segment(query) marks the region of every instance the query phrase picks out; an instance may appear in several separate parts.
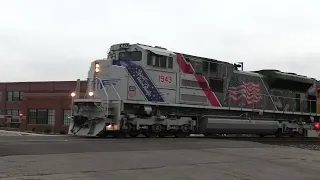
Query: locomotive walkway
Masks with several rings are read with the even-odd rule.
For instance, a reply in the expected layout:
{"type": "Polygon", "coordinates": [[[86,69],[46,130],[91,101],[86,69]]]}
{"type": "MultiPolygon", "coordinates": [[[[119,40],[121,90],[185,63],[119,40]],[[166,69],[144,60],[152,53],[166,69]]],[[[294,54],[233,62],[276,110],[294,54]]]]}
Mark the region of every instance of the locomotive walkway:
{"type": "Polygon", "coordinates": [[[102,139],[80,138],[61,136],[0,136],[0,180],[28,179],[41,180],[69,179],[88,180],[103,180],[107,179],[118,180],[122,179],[141,180],[168,179],[173,180],[194,179],[209,180],[217,179],[228,180],[300,180],[319,179],[320,160],[319,151],[314,151],[288,147],[282,147],[251,142],[220,139],[200,139],[196,138],[184,139],[169,138],[165,139],[148,139],[144,138],[132,139],[102,139]]]}

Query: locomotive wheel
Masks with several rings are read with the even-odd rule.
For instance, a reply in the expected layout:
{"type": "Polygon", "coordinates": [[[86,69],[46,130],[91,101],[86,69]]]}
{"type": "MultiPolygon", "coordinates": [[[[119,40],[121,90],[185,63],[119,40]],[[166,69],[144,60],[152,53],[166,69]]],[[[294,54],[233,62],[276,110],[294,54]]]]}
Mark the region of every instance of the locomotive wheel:
{"type": "Polygon", "coordinates": [[[158,136],[162,129],[162,126],[159,124],[155,124],[153,125],[152,125],[148,127],[148,131],[144,132],[144,135],[149,138],[154,138],[158,137],[158,136]]]}
{"type": "Polygon", "coordinates": [[[189,133],[190,129],[190,126],[188,125],[182,125],[180,128],[182,132],[187,133],[189,133]]]}
{"type": "Polygon", "coordinates": [[[175,137],[180,138],[184,138],[189,136],[190,134],[190,129],[189,125],[182,125],[178,131],[174,132],[175,137]]]}
{"type": "MultiPolygon", "coordinates": [[[[151,131],[157,133],[158,133],[162,130],[162,126],[159,124],[155,124],[151,126],[151,131]]],[[[149,130],[150,132],[150,127],[149,130]]]]}
{"type": "Polygon", "coordinates": [[[138,134],[139,136],[141,132],[138,130],[135,129],[137,128],[134,128],[132,124],[127,124],[127,130],[128,128],[127,132],[128,136],[134,138],[138,136],[138,134]]]}

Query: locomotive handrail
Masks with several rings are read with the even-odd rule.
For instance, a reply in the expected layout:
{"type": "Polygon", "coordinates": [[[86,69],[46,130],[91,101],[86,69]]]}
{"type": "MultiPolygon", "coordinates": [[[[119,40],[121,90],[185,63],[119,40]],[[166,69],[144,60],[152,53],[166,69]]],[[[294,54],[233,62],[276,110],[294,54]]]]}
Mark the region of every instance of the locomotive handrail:
{"type": "MultiPolygon", "coordinates": [[[[281,96],[273,95],[269,94],[271,95],[259,93],[261,96],[264,96],[277,97],[290,99],[294,99],[299,100],[297,99],[302,100],[315,101],[317,100],[312,100],[304,98],[294,98],[286,96],[281,96]]],[[[241,93],[233,92],[236,94],[244,94],[246,93],[241,93]]]]}
{"type": "Polygon", "coordinates": [[[111,84],[111,85],[117,95],[119,101],[121,101],[122,100],[118,92],[112,83],[111,84]]]}
{"type": "MultiPolygon", "coordinates": [[[[269,94],[271,95],[259,93],[261,96],[265,96],[276,97],[285,98],[289,99],[302,100],[315,101],[316,103],[316,100],[312,100],[304,98],[294,98],[286,96],[279,96],[273,95],[269,94]]],[[[235,94],[246,94],[244,93],[239,93],[235,92],[235,94]]]]}
{"type": "MultiPolygon", "coordinates": [[[[109,114],[109,96],[101,79],[97,77],[94,78],[97,79],[98,79],[99,83],[99,85],[100,83],[105,94],[107,99],[106,106],[106,112],[107,110],[106,115],[107,118],[109,114]]],[[[95,87],[95,93],[97,89],[97,84],[95,87]]]]}
{"type": "MultiPolygon", "coordinates": [[[[278,110],[278,108],[277,108],[275,103],[272,97],[271,99],[271,100],[276,110],[278,110]]],[[[266,90],[267,88],[268,89],[265,84],[261,76],[260,79],[266,90]]],[[[267,89],[268,97],[269,95],[271,98],[271,95],[267,89]]]]}
{"type": "MultiPolygon", "coordinates": [[[[272,109],[270,109],[266,108],[268,102],[266,99],[266,98],[270,98],[272,101],[273,105],[275,105],[275,109],[274,107],[273,110],[273,112],[286,112],[299,113],[304,114],[302,113],[315,114],[319,114],[316,107],[318,106],[316,104],[314,112],[311,107],[313,105],[310,103],[317,103],[317,100],[312,100],[304,98],[297,98],[282,96],[270,95],[264,94],[260,94],[259,92],[259,94],[263,99],[262,104],[260,108],[255,105],[257,104],[252,104],[252,110],[272,110],[272,109]],[[299,103],[295,103],[301,105],[300,106],[299,110],[295,110],[297,106],[296,105],[292,106],[289,106],[286,110],[285,105],[287,104],[293,105],[294,103],[287,103],[283,104],[284,102],[293,101],[295,100],[299,100],[299,103]],[[280,99],[280,102],[283,107],[282,110],[279,110],[272,98],[282,98],[282,100],[280,99]]],[[[228,108],[246,108],[243,106],[248,106],[241,103],[240,104],[239,103],[240,107],[231,106],[233,105],[230,103],[230,99],[228,99],[228,108]]],[[[247,93],[239,92],[233,92],[236,94],[245,94],[247,93]]]]}

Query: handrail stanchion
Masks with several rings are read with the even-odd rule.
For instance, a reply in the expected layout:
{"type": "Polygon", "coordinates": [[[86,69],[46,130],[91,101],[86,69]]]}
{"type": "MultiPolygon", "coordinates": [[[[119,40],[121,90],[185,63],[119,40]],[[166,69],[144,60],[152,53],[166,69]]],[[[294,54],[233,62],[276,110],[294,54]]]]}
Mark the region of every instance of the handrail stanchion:
{"type": "Polygon", "coordinates": [[[109,96],[107,92],[101,79],[96,77],[96,78],[99,82],[99,83],[101,86],[106,96],[107,100],[106,105],[107,113],[106,117],[108,117],[109,113],[109,96]]]}

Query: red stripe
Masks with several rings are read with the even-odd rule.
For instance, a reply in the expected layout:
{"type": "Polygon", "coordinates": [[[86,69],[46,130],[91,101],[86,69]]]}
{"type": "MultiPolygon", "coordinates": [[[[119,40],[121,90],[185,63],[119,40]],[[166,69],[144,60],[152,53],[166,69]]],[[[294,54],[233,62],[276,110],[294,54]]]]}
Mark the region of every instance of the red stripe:
{"type": "Polygon", "coordinates": [[[183,73],[189,74],[193,74],[195,78],[201,87],[203,91],[207,97],[212,106],[221,106],[221,105],[218,99],[214,93],[215,92],[212,92],[204,76],[198,74],[194,74],[194,71],[192,67],[185,59],[180,53],[176,53],[177,57],[177,59],[176,60],[179,66],[183,73]]]}

